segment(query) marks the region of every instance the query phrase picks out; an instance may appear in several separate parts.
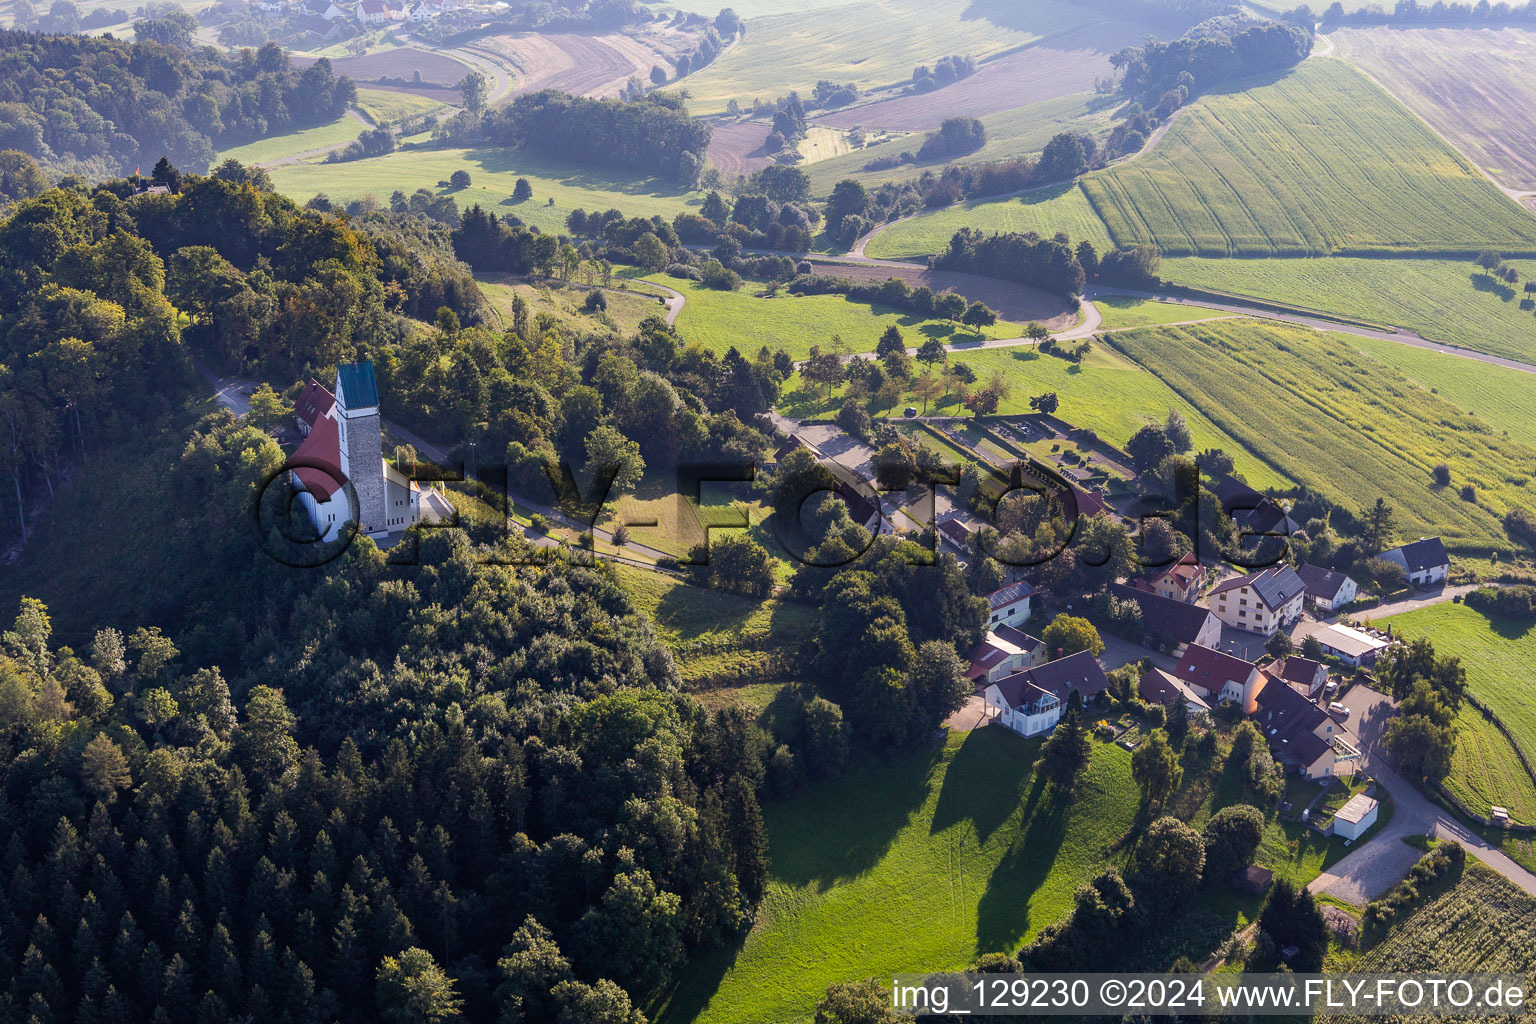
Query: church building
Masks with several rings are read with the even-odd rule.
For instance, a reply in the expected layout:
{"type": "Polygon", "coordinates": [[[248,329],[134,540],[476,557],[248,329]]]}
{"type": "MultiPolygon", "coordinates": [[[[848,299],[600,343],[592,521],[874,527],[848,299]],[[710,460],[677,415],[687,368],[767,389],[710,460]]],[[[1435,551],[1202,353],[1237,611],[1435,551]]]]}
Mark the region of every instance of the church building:
{"type": "Polygon", "coordinates": [[[377,539],[401,532],[420,521],[420,488],[383,457],[378,390],[371,361],[338,365],[334,395],[313,378],[296,401],[296,415],[304,439],[292,456],[292,476],[300,501],[322,540],[333,540],[354,514],[344,484],[351,483],[355,496],[359,532],[377,539]]]}

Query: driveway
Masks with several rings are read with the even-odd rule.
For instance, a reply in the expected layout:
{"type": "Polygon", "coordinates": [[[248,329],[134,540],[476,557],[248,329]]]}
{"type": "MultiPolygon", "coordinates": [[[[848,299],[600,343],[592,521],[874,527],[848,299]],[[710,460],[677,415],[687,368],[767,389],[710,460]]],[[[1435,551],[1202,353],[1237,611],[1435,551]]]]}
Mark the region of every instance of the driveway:
{"type": "Polygon", "coordinates": [[[1364,611],[1354,617],[1374,622],[1380,619],[1449,601],[1458,596],[1463,596],[1477,588],[1480,584],[1441,587],[1417,590],[1412,597],[1379,605],[1364,611]]]}

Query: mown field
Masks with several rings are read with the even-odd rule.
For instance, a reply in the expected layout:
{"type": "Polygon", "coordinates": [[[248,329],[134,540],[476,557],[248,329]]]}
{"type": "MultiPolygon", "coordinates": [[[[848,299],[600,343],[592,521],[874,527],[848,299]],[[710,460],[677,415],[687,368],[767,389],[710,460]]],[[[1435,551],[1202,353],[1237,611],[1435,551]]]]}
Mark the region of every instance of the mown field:
{"type": "Polygon", "coordinates": [[[992,232],[1035,232],[1045,237],[1064,231],[1075,241],[1087,238],[1102,250],[1112,245],[1106,228],[1078,184],[1029,191],[1011,198],[972,201],[921,214],[892,225],[869,240],[866,249],[867,256],[890,259],[905,259],[943,252],[954,232],[966,226],[992,232]]]}
{"type": "Polygon", "coordinates": [[[1362,67],[1502,183],[1521,190],[1536,189],[1536,32],[1515,28],[1379,28],[1340,29],[1329,34],[1342,56],[1362,67]]]}
{"type": "MultiPolygon", "coordinates": [[[[1081,365],[1038,353],[1030,345],[950,354],[950,360],[969,364],[983,383],[999,372],[1012,384],[1012,394],[1000,404],[1000,414],[1030,413],[1029,398],[1053,390],[1061,400],[1057,415],[1076,426],[1091,429],[1112,443],[1123,444],[1143,423],[1164,421],[1170,409],[1179,408],[1189,423],[1198,448],[1219,447],[1235,456],[1239,469],[1254,486],[1290,486],[1281,474],[1258,459],[1246,456],[1237,440],[1214,423],[1153,374],[1104,344],[1097,344],[1081,365]]],[[[785,383],[781,408],[787,415],[798,417],[833,412],[842,405],[846,389],[839,389],[833,402],[826,402],[823,390],[813,393],[798,374],[785,383]]],[[[954,397],[929,406],[928,413],[938,415],[968,415],[954,397]]],[[[907,395],[899,405],[922,404],[907,395]]],[[[899,414],[900,407],[876,412],[899,414]]]]}
{"type": "Polygon", "coordinates": [[[1389,341],[1351,337],[1351,343],[1380,361],[1392,366],[1425,388],[1434,390],[1454,404],[1523,442],[1536,446],[1536,418],[1531,415],[1536,406],[1536,374],[1443,354],[1389,341]]]}
{"type": "Polygon", "coordinates": [[[356,106],[378,124],[393,124],[406,119],[434,113],[442,114],[449,111],[445,104],[430,98],[409,93],[382,89],[359,88],[356,106]]]}
{"type": "MultiPolygon", "coordinates": [[[[1512,287],[1491,278],[1468,260],[1340,257],[1284,259],[1217,259],[1188,257],[1163,260],[1159,273],[1168,280],[1406,328],[1429,339],[1517,359],[1536,361],[1536,314],[1521,284],[1512,287]]],[[[1536,275],[1536,260],[1512,260],[1523,281],[1536,275]]]]}
{"type": "Polygon", "coordinates": [[[1403,536],[1441,535],[1454,551],[1509,547],[1499,520],[1511,505],[1533,503],[1528,476],[1536,462],[1536,448],[1510,439],[1387,366],[1350,347],[1345,337],[1254,321],[1220,321],[1183,327],[1151,327],[1105,335],[1110,344],[1154,373],[1249,452],[1297,482],[1346,507],[1368,506],[1380,495],[1395,508],[1403,536]],[[1432,485],[1431,469],[1442,461],[1452,468],[1453,486],[1439,490],[1432,485]],[[1462,500],[1459,488],[1470,483],[1476,488],[1476,501],[1462,500]]]}
{"type": "Polygon", "coordinates": [[[690,965],[677,990],[650,1016],[663,1024],[787,1024],[805,1021],[829,984],[907,970],[965,966],[982,952],[1016,948],[1022,939],[1066,914],[1074,887],[1093,876],[1108,857],[1107,848],[1133,821],[1138,800],[1127,752],[1095,743],[1093,761],[1075,800],[1055,800],[1031,773],[1039,745],[995,727],[951,736],[943,749],[867,765],[804,796],[764,808],[772,866],[769,888],[756,925],[741,947],[702,957],[690,965]]]}
{"type": "MultiPolygon", "coordinates": [[[[736,291],[720,291],[662,274],[643,279],[667,285],[685,294],[686,303],[675,325],[683,339],[721,354],[733,346],[751,358],[765,345],[771,352],[781,348],[797,359],[805,357],[813,344],[830,352],[833,335],[840,335],[852,352],[872,352],[886,327],[898,326],[911,348],[932,337],[949,343],[978,337],[974,330],[948,321],[925,319],[884,306],[855,302],[838,295],[795,296],[784,292],[770,298],[758,297],[753,282],[736,291]]],[[[995,326],[982,329],[981,336],[991,338],[1020,337],[1024,326],[1000,320],[995,326]]]]}
{"type": "Polygon", "coordinates": [[[249,165],[261,165],[318,149],[349,143],[369,128],[349,114],[344,114],[334,121],[326,124],[284,133],[219,152],[214,160],[214,164],[232,158],[249,165]]]}
{"type": "Polygon", "coordinates": [[[1153,151],[1082,179],[1082,187],[1117,243],[1152,242],[1169,255],[1309,255],[1343,252],[1477,251],[1488,247],[1536,252],[1536,220],[1500,193],[1417,118],[1354,69],[1335,59],[1307,60],[1278,81],[1239,92],[1205,96],[1178,115],[1153,151]]]}
{"type": "MultiPolygon", "coordinates": [[[[1382,940],[1358,955],[1350,955],[1329,969],[1379,973],[1452,971],[1527,974],[1536,954],[1536,898],[1469,856],[1462,879],[1447,891],[1431,899],[1396,923],[1382,940]]],[[[1330,1021],[1373,1019],[1329,1016],[1330,1021]]]]}
{"type": "Polygon", "coordinates": [[[773,14],[749,19],[745,38],[702,70],[688,76],[683,83],[691,95],[690,109],[697,114],[720,113],[732,97],[747,107],[754,98],[771,100],[794,90],[808,96],[819,79],[854,83],[864,90],[909,80],[914,67],[950,54],[969,54],[979,61],[1094,20],[1084,9],[1051,0],[861,0],[853,3],[795,13],[773,14]]]}
{"type": "MultiPolygon", "coordinates": [[[[496,311],[510,324],[513,294],[520,295],[528,303],[531,316],[546,311],[572,323],[596,325],[596,317],[582,308],[590,289],[553,281],[536,285],[523,283],[498,275],[478,275],[477,279],[483,293],[496,311]]],[[[655,298],[628,291],[610,289],[603,292],[607,302],[606,313],[623,332],[632,334],[647,315],[665,315],[666,309],[655,298]]]]}
{"type": "Polygon", "coordinates": [[[1233,315],[1216,310],[1176,303],[1162,302],[1119,295],[1109,295],[1094,299],[1093,303],[1100,311],[1104,329],[1115,329],[1226,318],[1233,315]]]}
{"type": "MultiPolygon", "coordinates": [[[[1536,707],[1530,700],[1528,667],[1536,661],[1536,629],[1525,623],[1490,618],[1463,604],[1443,603],[1381,620],[1406,636],[1429,638],[1438,652],[1461,657],[1470,689],[1500,718],[1530,758],[1536,756],[1536,707]]],[[[1489,803],[1507,806],[1517,821],[1536,824],[1536,785],[1521,765],[1506,739],[1474,709],[1466,708],[1461,715],[1462,732],[1448,788],[1477,813],[1486,814],[1489,803]]]]}
{"type": "Polygon", "coordinates": [[[400,150],[385,156],[337,164],[309,163],[287,165],[270,170],[275,188],[303,203],[319,192],[336,201],[350,201],[370,194],[385,204],[396,189],[409,194],[420,188],[455,197],[461,211],[477,203],[496,215],[514,214],[526,223],[546,231],[565,231],[564,220],[573,209],[604,210],[617,207],[628,216],[672,216],[700,203],[699,195],[666,182],[581,170],[512,151],[497,148],[400,150]],[[531,199],[514,203],[511,197],[517,178],[527,177],[534,191],[531,199]],[[454,190],[445,185],[450,175],[461,168],[471,174],[471,186],[454,190]]]}

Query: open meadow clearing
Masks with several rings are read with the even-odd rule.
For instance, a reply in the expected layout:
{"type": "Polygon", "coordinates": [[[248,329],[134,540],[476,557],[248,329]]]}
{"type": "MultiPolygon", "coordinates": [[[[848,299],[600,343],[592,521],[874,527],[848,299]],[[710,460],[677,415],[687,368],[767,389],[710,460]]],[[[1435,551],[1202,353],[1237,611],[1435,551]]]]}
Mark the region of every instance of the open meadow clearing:
{"type": "Polygon", "coordinates": [[[1241,91],[1206,95],[1178,114],[1161,140],[1147,154],[1082,178],[1083,189],[1118,244],[1154,243],[1167,255],[1317,255],[1332,252],[1478,251],[1487,247],[1536,252],[1536,219],[1514,204],[1393,99],[1341,60],[1309,59],[1278,80],[1241,91]]]}
{"type": "MultiPolygon", "coordinates": [[[[400,46],[358,56],[333,56],[328,58],[336,75],[346,75],[361,85],[387,78],[412,83],[407,87],[421,95],[447,102],[458,102],[459,96],[455,87],[473,68],[467,63],[447,53],[420,46],[400,46]]],[[[296,55],[293,59],[295,67],[312,63],[315,58],[296,55]]]]}
{"type": "MultiPolygon", "coordinates": [[[[1406,636],[1429,638],[1438,653],[1458,656],[1466,669],[1468,688],[1497,715],[1529,757],[1536,757],[1536,706],[1531,702],[1528,668],[1536,657],[1536,630],[1528,623],[1492,618],[1463,604],[1445,603],[1378,620],[1406,636]]],[[[1460,716],[1462,731],[1448,787],[1476,813],[1487,815],[1489,803],[1508,807],[1516,821],[1536,825],[1536,785],[1516,757],[1507,740],[1473,708],[1465,707],[1460,716]]]]}
{"type": "MultiPolygon", "coordinates": [[[[872,352],[886,327],[897,326],[913,348],[930,337],[949,343],[979,336],[973,329],[945,320],[926,319],[884,306],[853,301],[838,294],[796,296],[783,291],[772,297],[760,297],[752,291],[752,283],[737,291],[720,291],[664,274],[641,279],[667,285],[683,293],[687,302],[675,325],[683,340],[722,354],[733,346],[751,359],[765,345],[771,353],[781,348],[797,359],[804,358],[813,344],[831,352],[833,335],[839,335],[852,352],[872,352]]],[[[1022,336],[1024,325],[1003,321],[982,330],[981,337],[1005,338],[1022,336]]]]}
{"type": "Polygon", "coordinates": [[[1179,327],[1150,327],[1105,335],[1110,344],[1151,371],[1239,442],[1239,446],[1305,487],[1349,508],[1364,507],[1383,497],[1396,509],[1400,533],[1405,536],[1442,535],[1449,549],[1476,552],[1510,545],[1499,521],[1511,505],[1532,505],[1528,474],[1536,463],[1536,448],[1501,436],[1486,424],[1349,345],[1341,336],[1245,319],[1179,327]],[[1430,471],[1441,461],[1452,467],[1452,486],[1435,488],[1430,471]],[[1468,483],[1475,488],[1475,501],[1464,500],[1459,490],[1468,483]]]}
{"type": "Polygon", "coordinates": [[[444,117],[450,112],[446,104],[431,98],[403,91],[374,88],[359,88],[356,107],[380,125],[392,125],[408,119],[434,113],[444,117]]]}
{"type": "Polygon", "coordinates": [[[1222,311],[1176,303],[1155,301],[1120,295],[1109,295],[1096,298],[1092,302],[1100,312],[1103,326],[1110,330],[1135,327],[1229,318],[1234,315],[1222,311]]]}
{"type": "Polygon", "coordinates": [[[1340,55],[1362,67],[1504,185],[1521,190],[1536,189],[1536,32],[1517,28],[1375,28],[1343,28],[1330,33],[1340,55]]]}
{"type": "MultiPolygon", "coordinates": [[[[1217,259],[1191,257],[1164,260],[1159,273],[1169,281],[1407,328],[1428,339],[1536,363],[1536,310],[1522,285],[1510,286],[1492,279],[1469,260],[1341,257],[1282,259],[1217,259]]],[[[1523,281],[1536,275],[1536,260],[1511,260],[1523,281]]]]}
{"type": "Polygon", "coordinates": [[[1536,418],[1531,413],[1536,407],[1536,374],[1484,363],[1382,340],[1351,337],[1350,343],[1401,372],[1424,388],[1437,391],[1441,396],[1515,439],[1536,446],[1536,418]]]}
{"type": "MultiPolygon", "coordinates": [[[[597,318],[582,307],[591,289],[552,280],[531,284],[500,275],[477,275],[481,290],[506,325],[511,323],[512,297],[519,294],[528,303],[530,316],[548,312],[579,325],[585,323],[597,325],[597,318]]],[[[666,307],[654,297],[614,288],[603,290],[607,305],[604,311],[622,333],[634,333],[641,321],[648,315],[664,315],[666,307]]]]}
{"type": "Polygon", "coordinates": [[[756,97],[768,101],[794,90],[808,96],[819,79],[853,83],[865,90],[909,81],[914,67],[951,54],[965,54],[981,60],[1094,21],[1085,9],[1052,0],[860,0],[854,3],[803,12],[750,18],[745,37],[703,69],[687,76],[683,83],[691,95],[690,107],[695,114],[718,113],[734,98],[745,107],[756,97]]]}
{"type": "Polygon", "coordinates": [[[699,204],[699,195],[658,179],[628,179],[600,171],[581,170],[510,150],[491,147],[399,150],[384,156],[334,164],[293,164],[275,168],[270,172],[276,189],[301,203],[322,192],[338,203],[372,195],[385,205],[395,190],[409,194],[420,188],[454,197],[461,212],[477,203],[497,217],[510,213],[546,232],[565,232],[565,219],[573,209],[602,210],[616,207],[629,216],[672,216],[699,204]],[[526,177],[533,188],[532,198],[516,203],[511,198],[517,178],[526,177]],[[445,185],[450,175],[461,168],[471,174],[471,186],[455,190],[445,185]]]}
{"type": "Polygon", "coordinates": [[[865,252],[872,258],[905,259],[943,252],[955,231],[967,226],[989,232],[1034,232],[1048,237],[1064,231],[1074,242],[1087,239],[1102,251],[1112,245],[1106,228],[1078,183],[1033,190],[1011,198],[975,200],[918,215],[892,225],[869,240],[865,252]]]}
{"type": "Polygon", "coordinates": [[[1133,822],[1138,800],[1128,753],[1112,745],[1094,744],[1092,761],[1075,800],[1057,799],[1030,771],[1040,744],[995,727],[951,736],[943,748],[861,767],[805,796],[764,807],[771,862],[769,889],[755,926],[740,948],[702,955],[693,962],[668,1000],[651,1017],[663,1024],[788,1024],[805,1021],[829,984],[906,970],[964,967],[983,952],[1015,949],[1022,939],[1066,914],[1075,887],[1093,876],[1108,857],[1107,847],[1133,822]]]}
{"type": "Polygon", "coordinates": [[[261,166],[295,157],[300,154],[346,144],[370,128],[350,113],[345,113],[334,121],[326,124],[279,134],[219,152],[212,163],[216,164],[226,159],[235,159],[244,164],[261,166]]]}
{"type": "Polygon", "coordinates": [[[1063,297],[1024,284],[964,272],[922,269],[917,267],[842,262],[811,257],[812,273],[866,282],[870,281],[883,282],[893,277],[903,280],[911,287],[927,286],[937,293],[947,290],[953,291],[972,301],[981,301],[994,310],[1000,319],[1018,323],[1039,322],[1056,331],[1075,326],[1082,321],[1082,312],[1063,297]]]}

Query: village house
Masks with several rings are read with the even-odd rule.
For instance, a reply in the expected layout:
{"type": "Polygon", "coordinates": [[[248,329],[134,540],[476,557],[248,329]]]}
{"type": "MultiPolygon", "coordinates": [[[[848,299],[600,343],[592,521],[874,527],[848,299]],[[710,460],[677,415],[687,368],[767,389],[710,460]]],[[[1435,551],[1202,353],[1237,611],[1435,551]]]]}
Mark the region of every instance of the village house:
{"type": "Polygon", "coordinates": [[[1256,707],[1248,715],[1264,736],[1278,762],[1309,779],[1322,779],[1336,774],[1337,761],[1358,755],[1346,744],[1335,745],[1337,738],[1335,720],[1300,692],[1288,685],[1275,684],[1262,686],[1257,695],[1256,707]]]}
{"type": "Polygon", "coordinates": [[[1221,621],[1227,625],[1268,636],[1300,619],[1303,609],[1305,586],[1300,577],[1287,565],[1270,567],[1258,572],[1231,578],[1220,583],[1210,592],[1211,609],[1221,621]]]}
{"type": "Polygon", "coordinates": [[[1353,666],[1372,665],[1381,652],[1390,646],[1389,642],[1358,629],[1338,624],[1331,624],[1311,634],[1311,638],[1316,640],[1324,651],[1353,666]]]}
{"type": "Polygon", "coordinates": [[[1186,603],[1193,603],[1199,595],[1203,572],[1198,559],[1191,553],[1187,553],[1172,565],[1153,575],[1139,585],[1162,597],[1186,603]]]}
{"type": "Polygon", "coordinates": [[[1264,677],[1255,665],[1240,658],[1203,645],[1191,644],[1184,653],[1174,673],[1179,681],[1189,686],[1209,704],[1228,702],[1241,706],[1245,713],[1251,713],[1256,706],[1255,700],[1264,683],[1264,677]]]}
{"type": "Polygon", "coordinates": [[[1358,593],[1356,581],[1343,573],[1310,564],[1302,564],[1297,571],[1305,586],[1307,598],[1320,610],[1335,612],[1354,601],[1358,593]]]}
{"type": "Polygon", "coordinates": [[[1138,693],[1142,700],[1168,707],[1175,706],[1181,694],[1187,702],[1188,715],[1192,716],[1202,711],[1209,712],[1211,708],[1204,697],[1191,686],[1179,679],[1176,675],[1161,668],[1153,667],[1142,675],[1138,683],[1138,693]]]}
{"type": "Polygon", "coordinates": [[[333,21],[346,17],[346,12],[331,0],[302,0],[302,9],[303,13],[329,21],[333,21]]]}
{"type": "Polygon", "coordinates": [[[984,640],[973,648],[969,655],[970,663],[967,675],[977,686],[981,687],[1023,670],[1044,663],[1046,651],[1043,641],[1008,625],[998,625],[988,631],[984,640]]]}
{"type": "Polygon", "coordinates": [[[1135,601],[1141,609],[1142,625],[1148,644],[1168,648],[1175,657],[1182,655],[1191,643],[1212,647],[1219,646],[1221,634],[1221,621],[1207,608],[1120,584],[1110,586],[1110,593],[1117,599],[1135,601]]]}
{"type": "Polygon", "coordinates": [[[1266,666],[1264,671],[1274,678],[1296,687],[1313,699],[1327,685],[1328,675],[1326,666],[1319,662],[1296,655],[1292,655],[1284,659],[1273,662],[1266,666]]]}
{"type": "Polygon", "coordinates": [[[1449,571],[1449,559],[1440,537],[1425,538],[1381,552],[1380,557],[1397,564],[1404,569],[1409,583],[1418,586],[1426,586],[1446,581],[1449,571]]]}
{"type": "Polygon", "coordinates": [[[938,523],[937,531],[941,539],[951,545],[961,554],[966,554],[969,550],[969,539],[973,531],[970,526],[958,519],[951,519],[938,523]]]}
{"type": "Polygon", "coordinates": [[[387,23],[393,20],[393,12],[389,6],[381,0],[361,0],[357,7],[357,17],[364,25],[371,25],[387,23]]]}
{"type": "Polygon", "coordinates": [[[1109,681],[1094,655],[1084,651],[1014,674],[989,685],[984,695],[987,714],[1006,727],[1026,737],[1035,736],[1050,730],[1055,726],[1072,691],[1078,691],[1086,707],[1110,686],[1109,681]]]}
{"type": "Polygon", "coordinates": [[[988,627],[993,628],[999,624],[1014,626],[1020,626],[1029,619],[1031,614],[1031,599],[1035,591],[1027,582],[1019,581],[986,595],[989,607],[988,627]]]}

